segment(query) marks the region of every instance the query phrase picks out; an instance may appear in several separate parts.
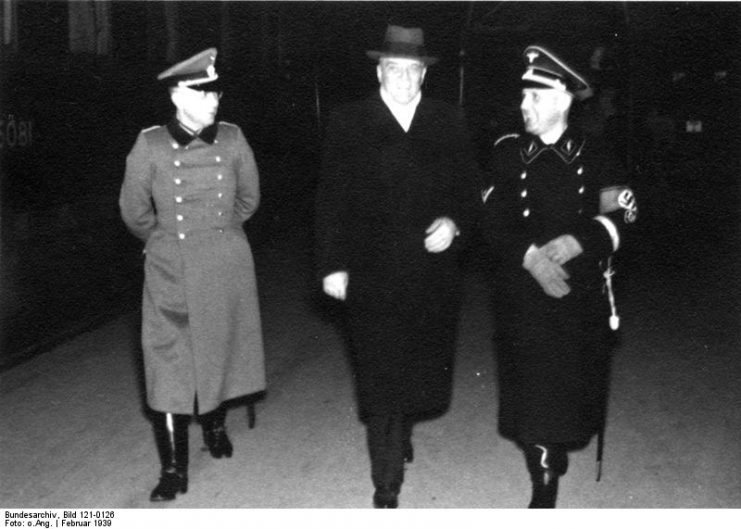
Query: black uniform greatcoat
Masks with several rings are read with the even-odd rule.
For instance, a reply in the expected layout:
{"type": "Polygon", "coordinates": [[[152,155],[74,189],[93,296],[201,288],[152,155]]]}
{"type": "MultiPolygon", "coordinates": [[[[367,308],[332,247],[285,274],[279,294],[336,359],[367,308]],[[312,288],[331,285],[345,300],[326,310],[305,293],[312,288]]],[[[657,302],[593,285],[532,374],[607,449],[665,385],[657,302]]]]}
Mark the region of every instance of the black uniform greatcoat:
{"type": "Polygon", "coordinates": [[[603,280],[600,262],[613,252],[613,243],[606,228],[594,219],[599,213],[601,191],[625,185],[625,175],[601,147],[570,127],[555,145],[547,146],[537,137],[527,134],[506,135],[496,142],[489,167],[492,175],[492,187],[484,190],[483,236],[488,244],[495,266],[494,304],[496,317],[500,402],[499,427],[503,436],[524,443],[586,443],[602,424],[608,384],[609,349],[607,345],[609,304],[602,292],[603,280]],[[585,252],[566,264],[571,292],[561,299],[549,297],[523,265],[523,258],[530,244],[540,246],[563,234],[573,234],[582,246],[585,252]]]}
{"type": "Polygon", "coordinates": [[[408,132],[403,130],[377,93],[368,99],[343,106],[331,114],[323,150],[322,173],[317,196],[317,255],[319,278],[342,269],[350,274],[346,300],[352,342],[355,376],[361,419],[369,414],[441,412],[448,407],[451,391],[453,353],[459,304],[459,273],[457,256],[471,224],[478,199],[477,171],[464,118],[459,108],[422,97],[408,132]],[[439,216],[452,218],[462,233],[445,252],[429,254],[424,247],[425,231],[439,216]]]}

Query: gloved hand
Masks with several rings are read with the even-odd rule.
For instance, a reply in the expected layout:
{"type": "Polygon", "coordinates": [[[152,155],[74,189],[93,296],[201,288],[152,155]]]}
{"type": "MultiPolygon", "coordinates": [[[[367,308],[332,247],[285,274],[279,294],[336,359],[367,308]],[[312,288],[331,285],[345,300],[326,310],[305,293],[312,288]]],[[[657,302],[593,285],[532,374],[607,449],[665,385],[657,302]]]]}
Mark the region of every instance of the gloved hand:
{"type": "Polygon", "coordinates": [[[457,227],[454,221],[447,217],[441,217],[434,220],[432,224],[426,229],[427,236],[424,241],[426,250],[432,253],[438,253],[443,251],[450,247],[454,238],[458,233],[457,227]]]}
{"type": "Polygon", "coordinates": [[[561,298],[570,293],[570,288],[566,282],[570,276],[560,265],[550,260],[546,255],[542,246],[539,250],[535,245],[531,245],[525,255],[523,262],[523,266],[533,276],[543,289],[546,294],[555,298],[561,298]]]}
{"type": "Polygon", "coordinates": [[[344,271],[339,271],[328,275],[323,278],[323,289],[326,294],[338,300],[346,300],[346,292],[349,279],[348,273],[344,271]]]}
{"type": "Polygon", "coordinates": [[[540,248],[545,254],[547,258],[560,265],[563,265],[583,252],[582,246],[574,236],[566,234],[553,239],[540,248]]]}

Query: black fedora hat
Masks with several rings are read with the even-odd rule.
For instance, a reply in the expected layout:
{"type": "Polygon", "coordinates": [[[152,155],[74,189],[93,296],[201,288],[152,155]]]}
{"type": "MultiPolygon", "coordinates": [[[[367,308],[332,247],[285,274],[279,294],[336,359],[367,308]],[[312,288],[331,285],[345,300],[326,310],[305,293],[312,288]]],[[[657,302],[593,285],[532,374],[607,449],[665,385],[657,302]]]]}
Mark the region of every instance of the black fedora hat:
{"type": "Polygon", "coordinates": [[[406,28],[399,26],[389,25],[386,30],[383,44],[380,50],[370,50],[366,52],[368,57],[375,60],[385,57],[396,57],[417,59],[427,65],[431,65],[437,63],[437,58],[428,55],[424,45],[424,36],[422,28],[406,28]]]}

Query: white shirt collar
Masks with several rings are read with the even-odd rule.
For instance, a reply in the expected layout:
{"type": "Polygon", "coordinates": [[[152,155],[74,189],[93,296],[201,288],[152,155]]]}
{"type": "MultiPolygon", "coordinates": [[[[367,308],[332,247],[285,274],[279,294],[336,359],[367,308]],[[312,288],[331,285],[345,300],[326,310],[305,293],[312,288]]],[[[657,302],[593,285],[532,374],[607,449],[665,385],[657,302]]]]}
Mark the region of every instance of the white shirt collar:
{"type": "Polygon", "coordinates": [[[381,87],[380,94],[382,99],[405,132],[408,132],[417,107],[421,99],[421,90],[410,103],[403,105],[398,103],[385,91],[381,87]]]}

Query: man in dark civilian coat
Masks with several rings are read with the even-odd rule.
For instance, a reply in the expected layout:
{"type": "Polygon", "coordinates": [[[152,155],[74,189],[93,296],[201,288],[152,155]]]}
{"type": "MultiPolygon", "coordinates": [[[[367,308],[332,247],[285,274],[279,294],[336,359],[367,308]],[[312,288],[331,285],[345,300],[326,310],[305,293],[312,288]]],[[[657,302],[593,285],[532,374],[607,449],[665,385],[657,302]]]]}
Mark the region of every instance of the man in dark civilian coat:
{"type": "Polygon", "coordinates": [[[517,442],[523,449],[534,488],[530,507],[555,507],[559,477],[567,471],[567,451],[585,446],[603,425],[608,385],[609,347],[608,321],[615,330],[619,321],[612,305],[612,316],[608,310],[612,301],[610,256],[625,244],[625,234],[637,217],[636,203],[618,163],[608,155],[610,151],[569,123],[571,104],[591,91],[586,79],[546,48],[530,45],[523,54],[527,69],[522,77],[522,110],[525,132],[508,134],[495,142],[490,165],[493,181],[481,194],[484,202],[483,235],[496,266],[494,302],[496,317],[500,401],[499,428],[502,435],[517,442]]]}
{"type": "Polygon", "coordinates": [[[464,118],[459,108],[423,97],[420,89],[429,65],[437,61],[425,51],[422,29],[388,26],[382,50],[366,52],[370,58],[379,61],[376,70],[381,89],[367,99],[342,106],[331,114],[323,150],[322,173],[317,198],[317,260],[324,293],[346,302],[360,417],[367,427],[375,507],[396,508],[405,464],[413,459],[411,433],[414,417],[439,415],[449,407],[459,303],[458,252],[473,220],[472,213],[478,205],[477,171],[464,118]]]}

